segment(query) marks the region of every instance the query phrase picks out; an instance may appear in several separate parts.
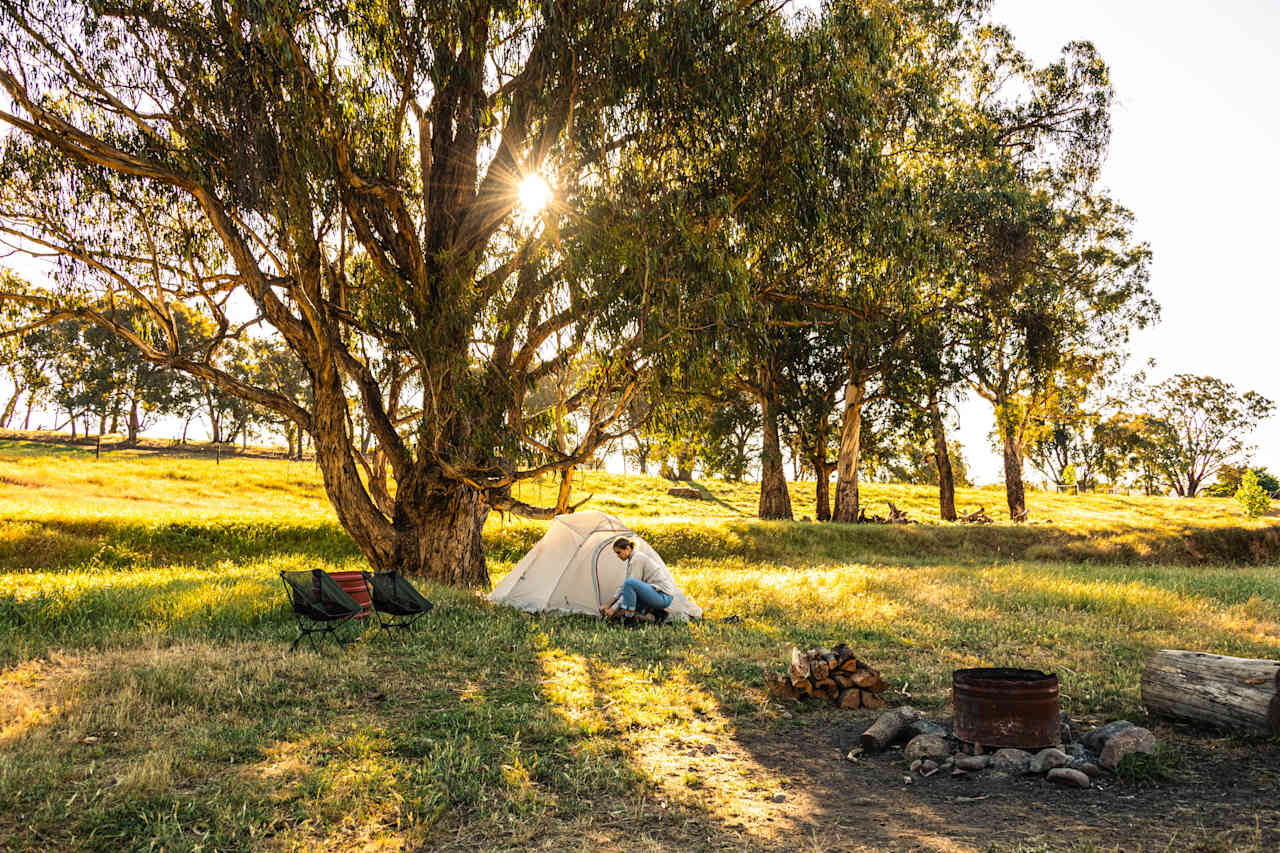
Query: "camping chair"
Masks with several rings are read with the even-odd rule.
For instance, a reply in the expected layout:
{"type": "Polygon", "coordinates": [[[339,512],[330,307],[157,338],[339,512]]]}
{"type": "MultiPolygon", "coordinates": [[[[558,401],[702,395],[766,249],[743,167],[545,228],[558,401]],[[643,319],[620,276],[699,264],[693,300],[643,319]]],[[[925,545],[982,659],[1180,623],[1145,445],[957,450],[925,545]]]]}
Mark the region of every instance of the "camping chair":
{"type": "Polygon", "coordinates": [[[319,650],[314,634],[332,634],[340,623],[366,614],[367,610],[342,588],[332,576],[318,569],[303,571],[279,572],[288,595],[301,634],[293,642],[290,651],[294,650],[305,636],[309,641],[317,654],[319,650]]]}
{"type": "Polygon", "coordinates": [[[378,615],[378,628],[384,632],[397,627],[411,632],[415,620],[433,609],[434,605],[420,593],[397,571],[373,573],[364,572],[363,577],[370,589],[373,609],[378,615]],[[400,617],[398,621],[393,617],[400,617]]]}

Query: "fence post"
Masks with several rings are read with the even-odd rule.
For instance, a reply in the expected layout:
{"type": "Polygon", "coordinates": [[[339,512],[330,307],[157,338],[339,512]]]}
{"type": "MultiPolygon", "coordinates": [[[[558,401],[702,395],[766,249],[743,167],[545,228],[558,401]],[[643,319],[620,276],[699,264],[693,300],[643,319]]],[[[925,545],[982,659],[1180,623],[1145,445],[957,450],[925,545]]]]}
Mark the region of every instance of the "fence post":
{"type": "Polygon", "coordinates": [[[221,445],[215,445],[215,464],[220,466],[221,452],[221,445]]]}
{"type": "Polygon", "coordinates": [[[96,440],[95,447],[95,460],[100,460],[101,450],[101,435],[99,435],[96,440]]]}

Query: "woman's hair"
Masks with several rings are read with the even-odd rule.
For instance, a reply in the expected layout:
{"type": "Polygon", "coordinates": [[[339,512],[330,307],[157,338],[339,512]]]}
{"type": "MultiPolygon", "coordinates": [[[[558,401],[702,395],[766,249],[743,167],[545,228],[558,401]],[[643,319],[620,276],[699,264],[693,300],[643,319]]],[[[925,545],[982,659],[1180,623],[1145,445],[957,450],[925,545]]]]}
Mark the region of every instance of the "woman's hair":
{"type": "Polygon", "coordinates": [[[626,538],[619,538],[612,543],[612,546],[616,551],[624,548],[633,548],[634,544],[632,541],[626,538]]]}

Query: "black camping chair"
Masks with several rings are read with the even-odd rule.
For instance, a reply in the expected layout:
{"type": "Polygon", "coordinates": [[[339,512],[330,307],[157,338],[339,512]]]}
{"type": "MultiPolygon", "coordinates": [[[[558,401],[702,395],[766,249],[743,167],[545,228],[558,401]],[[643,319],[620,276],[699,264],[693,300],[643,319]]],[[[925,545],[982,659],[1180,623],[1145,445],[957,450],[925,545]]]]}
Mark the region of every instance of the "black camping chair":
{"type": "Polygon", "coordinates": [[[322,570],[315,569],[307,571],[281,571],[280,575],[290,599],[300,632],[299,636],[293,643],[290,650],[294,650],[305,636],[309,641],[317,654],[319,650],[314,634],[332,634],[339,624],[362,614],[363,608],[341,588],[335,580],[322,570]]]}
{"type": "Polygon", "coordinates": [[[410,632],[416,620],[433,609],[434,605],[419,592],[397,571],[375,573],[363,572],[370,589],[373,607],[378,616],[378,630],[389,631],[393,628],[399,628],[410,632]]]}

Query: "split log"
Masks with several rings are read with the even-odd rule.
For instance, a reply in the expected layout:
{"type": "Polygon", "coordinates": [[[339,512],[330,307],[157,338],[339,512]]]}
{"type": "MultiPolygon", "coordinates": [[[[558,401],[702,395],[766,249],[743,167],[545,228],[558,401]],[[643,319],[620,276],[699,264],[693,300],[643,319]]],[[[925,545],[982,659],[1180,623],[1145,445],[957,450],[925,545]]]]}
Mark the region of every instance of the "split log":
{"type": "Polygon", "coordinates": [[[784,699],[798,699],[802,695],[790,682],[788,678],[766,670],[764,674],[767,688],[773,697],[784,699]]]}
{"type": "Polygon", "coordinates": [[[884,708],[885,704],[884,700],[877,694],[864,689],[861,692],[862,707],[870,710],[878,710],[884,708]]]}
{"type": "Polygon", "coordinates": [[[852,673],[856,671],[862,666],[856,657],[851,656],[841,662],[839,669],[841,672],[848,673],[852,673]]]}
{"type": "Polygon", "coordinates": [[[989,524],[993,522],[989,515],[985,513],[985,506],[981,506],[976,510],[959,516],[957,520],[960,523],[968,523],[989,524]]]}
{"type": "MultiPolygon", "coordinates": [[[[861,744],[864,750],[871,752],[882,751],[901,735],[907,726],[921,718],[921,712],[908,706],[903,706],[881,715],[861,736],[861,744]]],[[[866,693],[863,697],[865,707],[866,693]]]]}
{"type": "Polygon", "coordinates": [[[832,649],[832,653],[841,664],[855,657],[853,650],[844,643],[839,643],[832,649]]]}
{"type": "Polygon", "coordinates": [[[887,689],[888,685],[875,670],[867,669],[863,668],[856,671],[850,676],[854,684],[859,687],[868,690],[879,693],[887,689]]]}
{"type": "Polygon", "coordinates": [[[811,674],[812,670],[810,661],[807,655],[799,649],[793,647],[792,652],[792,661],[790,667],[790,672],[794,684],[796,678],[803,679],[807,679],[811,674]]]}
{"type": "Polygon", "coordinates": [[[811,677],[816,682],[820,682],[829,678],[830,672],[829,663],[824,659],[819,659],[811,662],[811,677]]]}
{"type": "Polygon", "coordinates": [[[829,698],[835,699],[839,692],[839,688],[834,680],[828,678],[826,679],[818,680],[814,682],[814,687],[816,691],[825,695],[829,698]]]}
{"type": "Polygon", "coordinates": [[[849,688],[857,686],[850,675],[837,672],[830,677],[842,688],[849,688]]]}
{"type": "Polygon", "coordinates": [[[1142,700],[1150,714],[1208,724],[1224,729],[1264,736],[1280,736],[1280,661],[1231,657],[1180,650],[1162,650],[1153,654],[1144,668],[1141,683],[1142,700]]]}
{"type": "Polygon", "coordinates": [[[840,691],[837,698],[837,704],[839,708],[846,709],[855,710],[861,707],[861,691],[856,688],[848,688],[840,691]]]}

